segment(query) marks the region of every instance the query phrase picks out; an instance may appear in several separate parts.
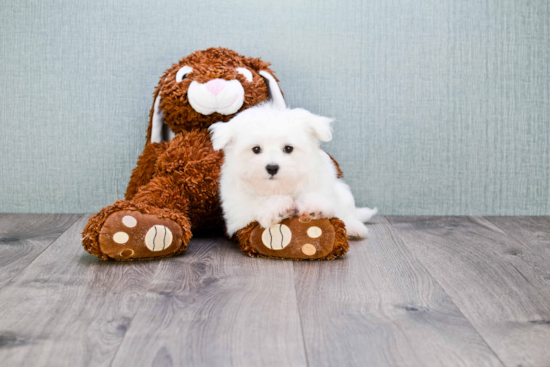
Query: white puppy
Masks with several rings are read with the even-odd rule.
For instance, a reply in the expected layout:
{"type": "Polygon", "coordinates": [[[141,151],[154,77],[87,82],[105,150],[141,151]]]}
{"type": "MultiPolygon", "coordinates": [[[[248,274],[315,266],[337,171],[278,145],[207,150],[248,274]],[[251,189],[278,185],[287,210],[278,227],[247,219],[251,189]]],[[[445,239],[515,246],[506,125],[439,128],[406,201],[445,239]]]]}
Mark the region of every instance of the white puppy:
{"type": "Polygon", "coordinates": [[[348,237],[363,238],[367,235],[368,231],[364,223],[377,213],[377,209],[356,208],[349,186],[337,177],[336,167],[327,153],[320,149],[319,141],[327,142],[332,139],[331,123],[332,119],[315,115],[303,109],[278,109],[269,104],[264,104],[243,111],[227,123],[219,122],[210,127],[214,150],[224,149],[225,157],[221,172],[220,187],[221,201],[228,232],[230,236],[253,221],[258,221],[262,227],[268,228],[284,219],[296,215],[312,219],[337,217],[345,223],[348,237]]]}

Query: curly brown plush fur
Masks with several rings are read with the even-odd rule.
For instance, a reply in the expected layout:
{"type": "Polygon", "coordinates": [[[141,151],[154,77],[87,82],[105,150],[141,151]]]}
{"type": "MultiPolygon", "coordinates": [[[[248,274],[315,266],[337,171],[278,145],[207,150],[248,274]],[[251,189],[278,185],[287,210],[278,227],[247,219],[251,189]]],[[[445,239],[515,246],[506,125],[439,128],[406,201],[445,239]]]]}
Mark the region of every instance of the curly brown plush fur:
{"type": "MultiPolygon", "coordinates": [[[[195,129],[203,129],[218,121],[228,122],[236,114],[226,115],[215,113],[208,115],[204,115],[197,112],[191,107],[187,97],[187,92],[192,81],[204,83],[212,79],[219,78],[226,80],[237,79],[243,86],[245,93],[245,97],[243,105],[238,112],[242,111],[259,103],[269,99],[268,88],[263,77],[259,75],[259,71],[268,71],[278,81],[270,67],[270,63],[262,61],[258,58],[248,58],[225,48],[211,48],[204,51],[198,51],[184,58],[164,72],[155,90],[153,102],[160,93],[162,100],[160,106],[164,113],[164,122],[176,134],[195,129]],[[177,71],[185,65],[193,67],[193,71],[186,79],[177,84],[175,79],[177,71]],[[235,70],[239,67],[244,67],[251,71],[253,76],[252,82],[246,82],[244,77],[235,70]]],[[[131,176],[126,193],[126,199],[130,200],[135,194],[138,188],[146,184],[154,174],[156,161],[163,147],[156,143],[150,143],[154,108],[150,109],[146,146],[131,176]]]]}
{"type": "MultiPolygon", "coordinates": [[[[217,229],[224,226],[218,196],[220,168],[223,162],[223,153],[213,150],[207,128],[216,121],[228,121],[235,116],[216,113],[207,116],[196,112],[188,102],[187,91],[192,81],[204,83],[217,78],[228,80],[236,79],[242,84],[244,91],[244,103],[238,112],[270,99],[269,87],[259,72],[266,71],[273,74],[268,63],[256,58],[247,58],[225,48],[212,48],[204,51],[198,51],[186,57],[165,72],[155,90],[154,97],[161,97],[160,107],[164,115],[164,122],[176,135],[172,141],[151,144],[154,104],[150,114],[145,147],[132,174],[126,193],[126,200],[117,201],[91,217],[83,232],[83,244],[86,251],[102,259],[131,260],[137,258],[127,254],[141,254],[136,257],[142,259],[174,255],[185,250],[194,230],[217,229]],[[153,242],[158,240],[155,220],[173,221],[182,229],[174,235],[174,245],[168,253],[163,244],[162,251],[155,253],[155,243],[145,246],[144,237],[147,230],[154,230],[153,242]],[[151,227],[139,228],[140,223],[129,226],[120,219],[113,223],[115,216],[111,214],[124,211],[120,216],[131,216],[132,211],[141,213],[139,217],[151,227]],[[177,84],[175,79],[177,71],[184,65],[194,68],[185,79],[177,84]],[[251,83],[235,70],[239,67],[244,67],[253,74],[251,83]],[[135,233],[136,238],[128,238],[128,233],[135,233]],[[100,241],[111,241],[108,246],[100,241]],[[115,237],[122,232],[122,237],[115,237]],[[137,251],[135,246],[142,246],[137,251]],[[108,247],[110,255],[105,252],[108,247]]],[[[347,249],[345,230],[337,219],[333,224],[337,237],[333,253],[328,258],[342,255],[347,249]]],[[[242,231],[239,243],[247,242],[242,231]]]]}

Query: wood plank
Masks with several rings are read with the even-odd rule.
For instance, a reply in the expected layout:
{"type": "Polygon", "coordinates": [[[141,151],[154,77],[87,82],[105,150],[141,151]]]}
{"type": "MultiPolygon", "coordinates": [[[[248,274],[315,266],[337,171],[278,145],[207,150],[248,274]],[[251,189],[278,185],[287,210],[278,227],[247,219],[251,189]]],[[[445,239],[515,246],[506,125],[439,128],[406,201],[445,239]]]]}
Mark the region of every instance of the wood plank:
{"type": "Polygon", "coordinates": [[[228,240],[220,239],[195,239],[190,245],[185,256],[162,261],[149,290],[149,296],[154,300],[141,309],[132,322],[121,347],[112,366],[161,365],[215,366],[306,366],[306,361],[294,288],[292,262],[276,260],[250,258],[242,254],[228,240]]]}
{"type": "Polygon", "coordinates": [[[500,228],[487,219],[479,217],[390,217],[390,221],[404,239],[407,246],[426,267],[500,358],[507,366],[550,366],[550,285],[548,278],[550,263],[548,252],[536,251],[523,243],[512,238],[500,228]]]}
{"type": "Polygon", "coordinates": [[[81,232],[89,217],[84,216],[78,221],[0,291],[0,359],[5,366],[98,366],[110,364],[134,315],[145,299],[144,295],[159,262],[152,261],[127,263],[103,262],[83,250],[81,243],[81,232]]]}
{"type": "Polygon", "coordinates": [[[352,242],[350,251],[344,258],[330,262],[300,262],[294,264],[297,295],[309,365],[319,366],[501,366],[502,364],[438,284],[403,244],[402,240],[384,218],[375,218],[375,224],[370,226],[370,238],[361,242],[352,242]]]}
{"type": "MultiPolygon", "coordinates": [[[[486,219],[494,224],[516,241],[529,248],[536,256],[529,259],[540,270],[536,273],[543,276],[541,277],[550,283],[550,269],[549,265],[550,253],[550,217],[536,216],[529,216],[525,217],[486,217],[486,219]]],[[[532,254],[530,253],[527,254],[517,251],[514,256],[524,257],[532,254]]]]}
{"type": "Polygon", "coordinates": [[[79,214],[0,214],[0,289],[30,263],[75,222],[82,216],[79,214]]]}

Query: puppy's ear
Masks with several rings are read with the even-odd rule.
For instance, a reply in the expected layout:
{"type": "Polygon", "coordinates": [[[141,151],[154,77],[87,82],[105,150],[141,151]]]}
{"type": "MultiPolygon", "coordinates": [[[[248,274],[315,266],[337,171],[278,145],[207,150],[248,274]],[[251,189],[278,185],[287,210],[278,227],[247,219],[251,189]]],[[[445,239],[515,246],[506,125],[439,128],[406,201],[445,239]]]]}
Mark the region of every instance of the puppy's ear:
{"type": "Polygon", "coordinates": [[[334,120],[334,119],[317,115],[303,109],[294,109],[291,113],[299,120],[306,124],[307,127],[317,139],[323,142],[328,142],[332,140],[332,129],[331,124],[334,120]]]}
{"type": "Polygon", "coordinates": [[[228,145],[232,138],[232,129],[228,123],[220,122],[211,125],[208,129],[211,135],[211,140],[215,151],[221,150],[228,145]]]}
{"type": "Polygon", "coordinates": [[[314,133],[319,140],[324,142],[328,142],[332,140],[332,129],[331,124],[334,120],[334,119],[327,117],[320,116],[312,114],[311,127],[314,133]]]}

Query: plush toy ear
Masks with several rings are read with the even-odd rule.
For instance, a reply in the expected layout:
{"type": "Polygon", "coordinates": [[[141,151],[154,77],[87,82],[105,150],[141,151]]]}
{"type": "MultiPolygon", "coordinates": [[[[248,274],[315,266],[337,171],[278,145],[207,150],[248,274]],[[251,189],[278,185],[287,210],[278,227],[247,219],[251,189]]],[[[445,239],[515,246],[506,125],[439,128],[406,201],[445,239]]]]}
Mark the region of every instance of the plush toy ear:
{"type": "Polygon", "coordinates": [[[164,124],[163,112],[160,108],[160,104],[161,100],[160,93],[154,101],[153,109],[151,119],[151,132],[150,143],[161,143],[163,139],[162,132],[164,124]]]}
{"type": "Polygon", "coordinates": [[[263,77],[268,87],[269,95],[272,105],[278,108],[282,109],[286,108],[283,95],[281,90],[278,85],[277,80],[273,75],[272,69],[269,69],[270,63],[263,61],[259,58],[251,58],[243,58],[243,62],[248,66],[256,71],[260,75],[263,77]]]}
{"type": "Polygon", "coordinates": [[[265,80],[268,86],[271,101],[274,106],[280,109],[285,109],[286,105],[280,87],[275,79],[272,74],[265,70],[259,71],[259,73],[265,80]]]}
{"type": "Polygon", "coordinates": [[[154,102],[150,114],[150,118],[149,125],[147,131],[147,143],[160,143],[164,141],[169,141],[173,139],[175,135],[169,127],[170,126],[164,124],[163,112],[160,108],[161,97],[160,96],[160,85],[156,92],[154,102]]]}
{"type": "Polygon", "coordinates": [[[232,138],[232,130],[229,123],[222,122],[218,122],[211,125],[208,129],[211,135],[211,140],[215,151],[221,150],[228,145],[232,138]]]}

